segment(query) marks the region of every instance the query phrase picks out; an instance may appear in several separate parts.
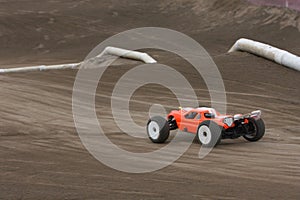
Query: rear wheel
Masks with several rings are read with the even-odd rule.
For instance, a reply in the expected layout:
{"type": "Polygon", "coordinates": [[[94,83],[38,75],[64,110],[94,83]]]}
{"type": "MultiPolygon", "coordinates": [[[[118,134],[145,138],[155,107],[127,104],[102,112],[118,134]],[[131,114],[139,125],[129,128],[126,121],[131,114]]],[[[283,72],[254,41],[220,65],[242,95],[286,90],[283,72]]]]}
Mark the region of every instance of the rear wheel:
{"type": "Polygon", "coordinates": [[[147,133],[150,140],[154,143],[163,143],[168,139],[170,130],[167,120],[162,117],[158,116],[155,116],[150,119],[147,124],[147,133]]]}
{"type": "Polygon", "coordinates": [[[264,135],[265,131],[265,125],[262,119],[254,120],[256,119],[250,119],[249,122],[249,128],[248,132],[250,132],[250,133],[243,136],[246,140],[253,142],[260,140],[264,135]]]}
{"type": "Polygon", "coordinates": [[[215,122],[211,121],[204,121],[199,125],[197,133],[197,137],[202,146],[207,147],[213,147],[219,144],[221,140],[221,129],[215,122]]]}

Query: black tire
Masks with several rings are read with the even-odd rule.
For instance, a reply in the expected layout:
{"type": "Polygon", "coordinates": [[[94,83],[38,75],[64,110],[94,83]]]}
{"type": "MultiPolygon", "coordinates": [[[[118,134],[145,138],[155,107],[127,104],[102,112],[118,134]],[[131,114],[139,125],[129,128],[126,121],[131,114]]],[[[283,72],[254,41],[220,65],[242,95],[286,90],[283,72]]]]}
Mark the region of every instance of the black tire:
{"type": "Polygon", "coordinates": [[[200,143],[204,147],[214,147],[220,144],[221,140],[222,130],[215,122],[211,121],[208,120],[203,122],[198,126],[197,133],[197,138],[200,143]]]}
{"type": "Polygon", "coordinates": [[[265,132],[265,125],[263,120],[261,119],[256,120],[254,119],[250,119],[249,122],[249,131],[253,131],[253,133],[251,134],[247,134],[243,136],[245,139],[251,142],[255,142],[259,140],[264,136],[265,132]]]}
{"type": "Polygon", "coordinates": [[[170,131],[169,125],[167,121],[167,120],[162,117],[158,116],[154,116],[148,121],[147,126],[147,133],[150,140],[154,143],[163,143],[168,139],[170,131]]]}

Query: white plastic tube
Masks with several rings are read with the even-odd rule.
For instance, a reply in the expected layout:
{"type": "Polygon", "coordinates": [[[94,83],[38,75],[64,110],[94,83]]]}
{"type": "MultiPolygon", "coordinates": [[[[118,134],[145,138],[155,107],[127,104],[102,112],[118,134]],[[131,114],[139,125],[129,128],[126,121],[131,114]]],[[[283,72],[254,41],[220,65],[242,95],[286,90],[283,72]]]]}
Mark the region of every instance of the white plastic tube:
{"type": "Polygon", "coordinates": [[[105,54],[113,55],[121,57],[133,59],[138,60],[140,60],[146,63],[150,64],[157,63],[157,61],[155,60],[150,56],[148,54],[136,51],[129,50],[113,47],[106,47],[102,53],[98,56],[96,57],[100,57],[105,54]]]}
{"type": "Polygon", "coordinates": [[[296,70],[300,72],[300,57],[297,56],[291,53],[266,44],[247,39],[242,38],[237,41],[228,52],[243,51],[251,53],[268,59],[276,62],[277,63],[296,70]]]}
{"type": "Polygon", "coordinates": [[[24,67],[14,68],[0,69],[0,74],[11,73],[19,72],[24,72],[41,71],[51,70],[64,69],[74,69],[79,67],[81,63],[72,63],[74,64],[70,64],[52,65],[47,66],[45,65],[36,66],[24,67]]]}
{"type": "MultiPolygon", "coordinates": [[[[145,53],[134,51],[119,48],[113,47],[106,47],[102,53],[97,56],[98,58],[108,54],[123,57],[142,61],[146,63],[156,63],[156,61],[152,57],[145,53]]],[[[0,69],[0,74],[13,73],[29,72],[36,71],[56,70],[61,69],[72,69],[79,68],[82,63],[83,62],[78,62],[80,63],[64,64],[55,65],[51,65],[45,66],[47,65],[34,66],[24,67],[14,68],[0,69]]]]}

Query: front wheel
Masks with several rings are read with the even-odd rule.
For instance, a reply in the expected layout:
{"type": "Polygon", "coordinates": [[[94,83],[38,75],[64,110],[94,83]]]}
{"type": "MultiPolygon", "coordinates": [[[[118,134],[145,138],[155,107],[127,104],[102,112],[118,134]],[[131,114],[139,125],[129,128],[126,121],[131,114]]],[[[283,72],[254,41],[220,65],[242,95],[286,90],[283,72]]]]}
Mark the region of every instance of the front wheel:
{"type": "Polygon", "coordinates": [[[248,132],[251,132],[243,136],[245,139],[251,142],[254,142],[259,140],[264,136],[265,130],[265,125],[262,119],[254,120],[256,119],[253,119],[249,120],[249,128],[248,132]]]}
{"type": "Polygon", "coordinates": [[[211,121],[204,121],[199,125],[197,133],[197,137],[202,146],[207,147],[213,147],[219,144],[221,140],[221,129],[215,122],[211,121]]]}
{"type": "Polygon", "coordinates": [[[148,121],[147,126],[147,133],[150,140],[154,143],[163,143],[168,139],[170,131],[169,125],[167,121],[167,120],[162,117],[158,116],[154,116],[148,121]]]}

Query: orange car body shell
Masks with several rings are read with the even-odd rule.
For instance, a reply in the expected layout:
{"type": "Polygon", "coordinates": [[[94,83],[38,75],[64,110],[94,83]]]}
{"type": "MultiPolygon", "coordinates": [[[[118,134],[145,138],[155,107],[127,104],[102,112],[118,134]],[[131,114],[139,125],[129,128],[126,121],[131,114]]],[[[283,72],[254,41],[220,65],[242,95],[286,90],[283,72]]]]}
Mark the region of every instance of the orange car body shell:
{"type": "Polygon", "coordinates": [[[203,107],[199,107],[201,108],[180,108],[179,110],[175,110],[171,111],[168,115],[168,119],[172,117],[176,120],[177,125],[180,130],[185,131],[196,134],[199,126],[202,122],[207,121],[213,121],[221,127],[226,130],[226,129],[234,127],[235,126],[234,122],[230,127],[228,125],[224,123],[224,119],[228,117],[234,118],[233,117],[232,115],[223,115],[217,112],[215,109],[211,108],[203,107]],[[206,117],[207,114],[213,115],[215,117],[206,117]],[[190,118],[188,117],[191,116],[190,118]]]}

